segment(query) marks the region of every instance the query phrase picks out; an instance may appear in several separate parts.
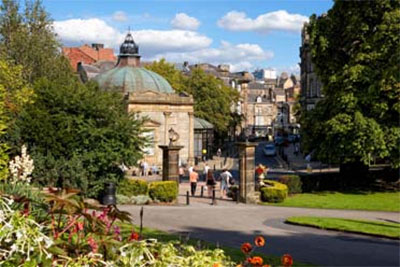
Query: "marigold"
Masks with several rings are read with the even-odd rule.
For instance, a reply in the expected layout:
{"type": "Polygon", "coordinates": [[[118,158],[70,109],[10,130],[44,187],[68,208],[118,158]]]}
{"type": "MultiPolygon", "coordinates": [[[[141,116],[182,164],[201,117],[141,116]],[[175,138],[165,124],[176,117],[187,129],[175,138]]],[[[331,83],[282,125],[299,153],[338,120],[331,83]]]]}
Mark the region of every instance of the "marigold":
{"type": "Polygon", "coordinates": [[[259,247],[263,247],[265,244],[265,239],[261,236],[257,236],[254,241],[256,246],[259,247]]]}
{"type": "Polygon", "coordinates": [[[271,267],[271,265],[267,264],[266,264],[261,267],[271,267]]]}
{"type": "Polygon", "coordinates": [[[252,245],[249,243],[243,243],[241,246],[241,251],[246,254],[248,254],[252,249],[252,245]]]}
{"type": "Polygon", "coordinates": [[[129,238],[129,241],[138,240],[139,240],[139,234],[133,231],[132,232],[129,238]]]}
{"type": "Polygon", "coordinates": [[[262,266],[263,262],[263,259],[262,258],[258,256],[253,256],[255,257],[248,258],[248,262],[252,264],[254,266],[262,266]]]}
{"type": "Polygon", "coordinates": [[[288,254],[284,254],[281,259],[282,265],[285,267],[289,267],[293,265],[293,260],[292,256],[288,254]]]}
{"type": "Polygon", "coordinates": [[[221,267],[223,266],[219,263],[215,263],[214,262],[213,267],[221,267]]]}

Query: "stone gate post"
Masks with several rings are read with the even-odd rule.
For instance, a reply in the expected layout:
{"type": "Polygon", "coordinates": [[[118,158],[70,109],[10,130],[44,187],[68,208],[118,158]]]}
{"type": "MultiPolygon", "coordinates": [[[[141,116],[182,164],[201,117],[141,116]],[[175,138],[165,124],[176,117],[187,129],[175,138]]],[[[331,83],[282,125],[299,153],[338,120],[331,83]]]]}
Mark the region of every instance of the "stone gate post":
{"type": "Polygon", "coordinates": [[[239,142],[235,144],[239,147],[239,173],[240,177],[239,190],[239,198],[240,202],[247,203],[256,203],[258,199],[257,198],[258,195],[255,194],[255,148],[257,145],[256,143],[246,142],[239,142]]]}

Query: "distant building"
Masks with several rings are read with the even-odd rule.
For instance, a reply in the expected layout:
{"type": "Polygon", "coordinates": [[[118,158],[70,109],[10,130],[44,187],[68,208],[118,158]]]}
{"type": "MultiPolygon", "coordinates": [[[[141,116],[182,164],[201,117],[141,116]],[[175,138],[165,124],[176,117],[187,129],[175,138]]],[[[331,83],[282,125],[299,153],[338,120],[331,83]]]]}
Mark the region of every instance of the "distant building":
{"type": "Polygon", "coordinates": [[[311,58],[311,50],[309,42],[309,35],[307,32],[308,23],[304,23],[302,30],[302,45],[300,48],[300,55],[301,61],[300,65],[301,73],[301,91],[300,102],[303,110],[310,110],[314,108],[316,103],[323,98],[322,87],[323,86],[316,74],[314,70],[313,64],[311,58]]]}
{"type": "Polygon", "coordinates": [[[268,79],[276,79],[277,77],[276,72],[277,71],[271,68],[266,68],[268,69],[256,69],[253,73],[253,75],[256,81],[264,81],[268,79]]]}
{"type": "Polygon", "coordinates": [[[104,44],[93,44],[90,46],[86,44],[79,47],[63,47],[62,50],[63,53],[69,60],[72,68],[76,71],[78,70],[78,64],[92,64],[103,61],[113,62],[115,65],[116,59],[112,48],[104,48],[104,44]]]}

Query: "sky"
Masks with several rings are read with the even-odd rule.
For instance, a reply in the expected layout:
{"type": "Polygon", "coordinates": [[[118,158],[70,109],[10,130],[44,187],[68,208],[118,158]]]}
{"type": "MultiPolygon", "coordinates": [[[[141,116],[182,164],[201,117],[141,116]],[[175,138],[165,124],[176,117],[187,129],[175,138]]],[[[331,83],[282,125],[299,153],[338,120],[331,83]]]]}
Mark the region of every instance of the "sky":
{"type": "Polygon", "coordinates": [[[299,51],[302,25],[314,13],[318,15],[328,11],[334,5],[331,0],[218,0],[211,1],[199,0],[44,0],[43,4],[54,21],[54,28],[61,42],[67,46],[78,46],[83,44],[104,43],[106,47],[112,47],[118,54],[118,49],[129,29],[139,47],[139,51],[144,61],[157,60],[164,58],[171,62],[182,63],[187,60],[190,64],[202,63],[221,64],[230,64],[232,71],[251,71],[257,68],[273,68],[279,72],[299,73],[299,51]]]}

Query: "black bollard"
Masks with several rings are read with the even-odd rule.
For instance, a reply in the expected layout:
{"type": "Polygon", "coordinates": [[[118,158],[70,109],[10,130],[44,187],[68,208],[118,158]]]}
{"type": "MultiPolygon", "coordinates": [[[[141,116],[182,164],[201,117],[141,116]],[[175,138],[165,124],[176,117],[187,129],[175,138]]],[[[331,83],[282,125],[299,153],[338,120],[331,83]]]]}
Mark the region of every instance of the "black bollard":
{"type": "Polygon", "coordinates": [[[190,205],[189,191],[187,191],[186,198],[186,204],[189,205],[190,205]]]}
{"type": "Polygon", "coordinates": [[[203,197],[204,191],[204,186],[201,186],[201,192],[200,196],[203,197]]]}
{"type": "Polygon", "coordinates": [[[212,203],[210,204],[214,205],[218,205],[217,204],[215,196],[215,188],[213,188],[212,199],[212,203]]]}
{"type": "Polygon", "coordinates": [[[239,193],[239,187],[236,192],[236,204],[239,204],[239,197],[240,193],[239,195],[240,191],[239,193]]]}

